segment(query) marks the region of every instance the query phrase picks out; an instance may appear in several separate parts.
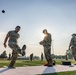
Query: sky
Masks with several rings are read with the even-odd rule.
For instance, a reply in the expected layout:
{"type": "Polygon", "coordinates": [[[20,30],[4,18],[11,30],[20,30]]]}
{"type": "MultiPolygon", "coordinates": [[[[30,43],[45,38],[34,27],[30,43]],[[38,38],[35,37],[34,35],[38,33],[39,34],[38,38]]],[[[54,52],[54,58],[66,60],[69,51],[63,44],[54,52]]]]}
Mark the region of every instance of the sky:
{"type": "MultiPolygon", "coordinates": [[[[20,38],[18,39],[18,43],[21,49],[22,47],[25,43],[27,47],[26,52],[26,56],[28,56],[32,53],[34,53],[34,55],[39,56],[40,56],[43,51],[44,54],[43,46],[39,45],[39,43],[44,37],[43,32],[42,34],[43,29],[47,29],[48,32],[51,33],[52,37],[52,46],[51,51],[53,54],[60,55],[65,55],[66,53],[66,49],[67,51],[70,42],[71,36],[74,33],[76,33],[76,0],[0,0],[0,47],[1,45],[0,49],[0,53],[1,53],[5,50],[7,53],[7,54],[11,53],[12,50],[7,46],[7,48],[4,48],[3,44],[5,37],[8,32],[8,31],[13,30],[14,30],[17,25],[21,26],[21,29],[19,33],[20,34],[20,38]],[[2,10],[5,10],[5,13],[2,13],[2,10]]],[[[8,46],[8,41],[7,44],[8,46]]]]}

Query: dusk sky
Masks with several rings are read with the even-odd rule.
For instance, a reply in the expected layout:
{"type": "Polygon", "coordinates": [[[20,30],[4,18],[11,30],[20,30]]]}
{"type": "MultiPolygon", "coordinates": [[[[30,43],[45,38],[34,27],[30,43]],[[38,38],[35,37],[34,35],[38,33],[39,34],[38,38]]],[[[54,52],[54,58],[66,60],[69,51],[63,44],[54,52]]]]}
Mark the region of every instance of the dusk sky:
{"type": "MultiPolygon", "coordinates": [[[[13,30],[14,30],[17,25],[21,26],[21,29],[19,33],[20,34],[20,38],[18,39],[18,43],[21,48],[24,45],[22,44],[26,44],[27,47],[26,52],[26,56],[28,56],[32,53],[34,53],[34,55],[40,56],[41,54],[41,52],[45,51],[43,50],[43,46],[39,45],[39,43],[44,37],[43,32],[42,34],[43,29],[47,29],[50,34],[51,32],[53,42],[52,45],[52,53],[56,54],[57,55],[65,55],[65,53],[68,48],[72,33],[76,33],[76,0],[0,0],[0,45],[1,46],[0,49],[0,53],[1,53],[5,50],[6,50],[7,54],[11,53],[11,49],[8,47],[6,49],[4,48],[3,44],[5,37],[8,32],[8,31],[13,30]],[[1,11],[4,10],[5,10],[5,13],[2,13],[1,11]]],[[[6,44],[8,45],[8,43],[6,44]]]]}

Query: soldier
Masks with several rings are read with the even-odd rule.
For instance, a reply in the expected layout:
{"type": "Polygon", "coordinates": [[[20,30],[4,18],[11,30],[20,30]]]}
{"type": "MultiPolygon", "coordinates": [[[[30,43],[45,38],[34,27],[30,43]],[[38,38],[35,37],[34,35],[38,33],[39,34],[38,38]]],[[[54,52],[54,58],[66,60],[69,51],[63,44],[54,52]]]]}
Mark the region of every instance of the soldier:
{"type": "Polygon", "coordinates": [[[9,61],[11,58],[11,54],[9,52],[9,61]]]}
{"type": "Polygon", "coordinates": [[[53,64],[51,56],[51,44],[52,40],[50,32],[49,34],[45,28],[43,31],[43,32],[45,35],[44,39],[43,40],[39,42],[41,46],[42,44],[44,48],[45,59],[46,57],[47,62],[46,66],[50,67],[54,65],[53,64]]]}
{"type": "Polygon", "coordinates": [[[41,53],[41,61],[43,61],[43,53],[41,53]]]}
{"type": "Polygon", "coordinates": [[[33,52],[30,56],[30,61],[34,60],[33,59],[33,52]]]}
{"type": "Polygon", "coordinates": [[[72,36],[69,46],[69,50],[72,50],[72,54],[74,58],[75,62],[76,60],[76,34],[72,34],[72,36]]]}
{"type": "MultiPolygon", "coordinates": [[[[17,39],[21,36],[17,33],[19,32],[21,27],[20,26],[16,26],[15,30],[9,31],[6,36],[4,42],[4,46],[6,49],[7,45],[6,46],[7,39],[8,41],[8,45],[12,50],[12,55],[13,53],[12,58],[12,59],[8,67],[10,68],[14,68],[14,65],[16,61],[18,54],[18,53],[21,54],[24,52],[22,49],[20,49],[19,45],[18,47],[17,39]],[[9,38],[9,41],[8,39],[9,38]]],[[[21,47],[24,48],[24,47],[25,46],[21,47]]]]}

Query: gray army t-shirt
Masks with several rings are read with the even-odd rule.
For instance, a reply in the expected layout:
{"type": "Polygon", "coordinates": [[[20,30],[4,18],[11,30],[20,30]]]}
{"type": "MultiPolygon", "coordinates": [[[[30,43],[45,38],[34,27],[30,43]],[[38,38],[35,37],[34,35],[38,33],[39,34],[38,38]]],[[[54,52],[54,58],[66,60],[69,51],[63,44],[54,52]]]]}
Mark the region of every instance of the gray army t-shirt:
{"type": "Polygon", "coordinates": [[[10,31],[8,32],[9,36],[9,42],[13,42],[17,43],[17,40],[20,36],[17,32],[13,30],[14,31],[10,31]]]}

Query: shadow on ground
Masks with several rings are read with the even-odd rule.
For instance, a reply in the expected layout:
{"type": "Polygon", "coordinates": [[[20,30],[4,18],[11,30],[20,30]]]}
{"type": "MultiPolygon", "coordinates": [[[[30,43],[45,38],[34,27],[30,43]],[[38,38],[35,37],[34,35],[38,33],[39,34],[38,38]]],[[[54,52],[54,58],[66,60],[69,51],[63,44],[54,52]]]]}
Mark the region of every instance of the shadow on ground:
{"type": "Polygon", "coordinates": [[[56,73],[54,75],[58,75],[56,72],[55,68],[53,67],[46,67],[46,69],[44,70],[42,74],[44,75],[48,74],[49,75],[53,75],[53,73],[56,73]]]}
{"type": "Polygon", "coordinates": [[[7,68],[3,68],[5,69],[0,70],[0,74],[11,69],[7,68]]]}

